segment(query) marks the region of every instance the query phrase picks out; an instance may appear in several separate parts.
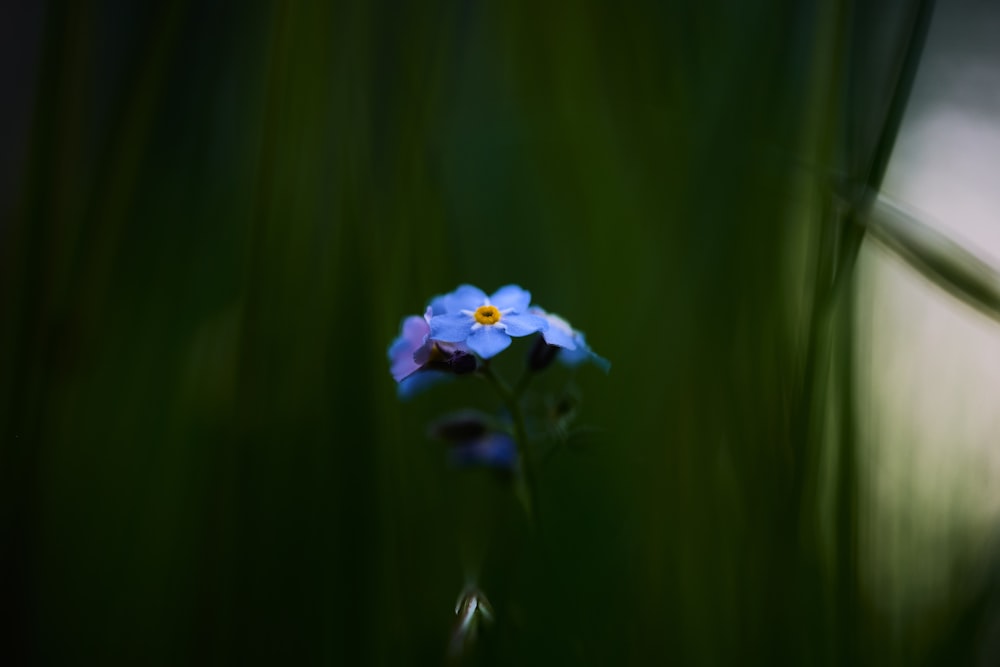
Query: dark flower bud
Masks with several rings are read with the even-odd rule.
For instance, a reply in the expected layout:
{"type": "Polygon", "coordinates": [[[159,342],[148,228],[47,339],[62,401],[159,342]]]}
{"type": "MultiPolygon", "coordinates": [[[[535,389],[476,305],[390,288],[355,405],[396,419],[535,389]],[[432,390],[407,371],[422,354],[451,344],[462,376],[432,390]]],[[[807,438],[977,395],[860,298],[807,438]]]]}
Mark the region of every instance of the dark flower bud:
{"type": "Polygon", "coordinates": [[[448,362],[451,372],[458,375],[466,374],[474,372],[477,368],[477,360],[474,355],[462,352],[457,352],[450,357],[448,362]]]}
{"type": "Polygon", "coordinates": [[[555,419],[571,419],[576,414],[579,403],[579,399],[574,393],[568,392],[561,396],[552,406],[552,414],[555,419]]]}
{"type": "Polygon", "coordinates": [[[449,373],[459,375],[466,374],[475,371],[477,366],[477,361],[475,356],[463,351],[446,351],[435,345],[432,349],[430,358],[424,367],[449,373]]]}
{"type": "Polygon", "coordinates": [[[484,436],[487,431],[489,418],[481,412],[473,410],[465,410],[447,415],[430,424],[428,431],[429,437],[453,443],[463,443],[476,440],[484,436]]]}
{"type": "Polygon", "coordinates": [[[528,356],[528,367],[533,371],[538,372],[543,370],[549,366],[557,357],[562,348],[548,344],[542,336],[537,336],[528,356]]]}
{"type": "Polygon", "coordinates": [[[487,625],[493,622],[494,614],[492,606],[483,592],[470,584],[460,595],[456,603],[455,610],[456,620],[449,647],[452,658],[460,658],[475,641],[480,625],[487,625]]]}
{"type": "Polygon", "coordinates": [[[472,467],[484,467],[507,471],[513,470],[517,461],[517,446],[512,437],[504,433],[488,432],[479,437],[458,443],[449,452],[449,457],[452,464],[459,468],[472,467]]]}

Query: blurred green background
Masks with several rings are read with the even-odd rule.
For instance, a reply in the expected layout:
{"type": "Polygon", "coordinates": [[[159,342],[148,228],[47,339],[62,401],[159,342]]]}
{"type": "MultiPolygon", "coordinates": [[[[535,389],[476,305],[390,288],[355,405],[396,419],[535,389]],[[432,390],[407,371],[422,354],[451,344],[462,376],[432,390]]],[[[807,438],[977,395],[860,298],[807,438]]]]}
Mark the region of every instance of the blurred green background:
{"type": "Polygon", "coordinates": [[[881,181],[930,15],[930,4],[761,0],[699,3],[283,2],[138,3],[94,0],[37,4],[13,22],[22,85],[11,109],[10,192],[0,233],[0,482],[7,664],[441,664],[458,592],[474,579],[490,597],[499,616],[469,660],[475,664],[962,664],[970,659],[977,611],[964,600],[952,600],[905,624],[875,609],[859,575],[857,465],[852,382],[853,261],[861,238],[859,222],[881,181]],[[596,428],[581,450],[554,457],[540,475],[543,530],[531,535],[505,485],[490,475],[453,471],[425,432],[426,421],[479,396],[454,385],[400,404],[384,356],[401,318],[462,281],[490,290],[519,282],[545,307],[568,317],[614,365],[607,378],[591,367],[577,374],[584,422],[596,428]]]}

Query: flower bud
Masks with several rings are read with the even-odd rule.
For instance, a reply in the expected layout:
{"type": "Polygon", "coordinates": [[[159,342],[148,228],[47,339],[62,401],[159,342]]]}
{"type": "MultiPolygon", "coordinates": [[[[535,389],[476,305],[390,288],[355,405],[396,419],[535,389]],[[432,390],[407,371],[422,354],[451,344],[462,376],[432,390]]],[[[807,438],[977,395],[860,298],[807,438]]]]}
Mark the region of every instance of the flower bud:
{"type": "Polygon", "coordinates": [[[468,586],[460,595],[455,605],[456,620],[449,647],[449,652],[453,658],[458,658],[468,649],[475,640],[480,625],[492,623],[494,616],[493,608],[483,592],[474,586],[468,586]]]}
{"type": "Polygon", "coordinates": [[[515,441],[507,433],[487,432],[477,438],[461,442],[452,447],[449,453],[449,457],[452,464],[458,467],[488,467],[508,471],[514,469],[517,461],[517,447],[515,441]]]}
{"type": "Polygon", "coordinates": [[[458,375],[467,374],[473,372],[477,369],[477,361],[474,355],[462,352],[457,352],[450,357],[448,362],[451,372],[458,375]]]}
{"type": "Polygon", "coordinates": [[[428,428],[428,435],[433,438],[453,443],[463,443],[477,440],[486,434],[489,418],[484,414],[475,410],[462,410],[445,416],[430,424],[428,428]]]}
{"type": "Polygon", "coordinates": [[[529,353],[527,365],[530,369],[535,372],[541,371],[548,367],[557,357],[561,349],[560,347],[548,344],[542,336],[537,336],[529,353]]]}

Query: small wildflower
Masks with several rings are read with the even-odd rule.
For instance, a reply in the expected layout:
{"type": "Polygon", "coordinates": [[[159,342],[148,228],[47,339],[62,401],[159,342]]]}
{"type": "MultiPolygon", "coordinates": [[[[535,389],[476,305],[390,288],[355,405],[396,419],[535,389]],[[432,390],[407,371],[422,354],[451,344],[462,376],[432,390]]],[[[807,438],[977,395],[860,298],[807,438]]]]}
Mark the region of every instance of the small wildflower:
{"type": "Polygon", "coordinates": [[[510,470],[515,467],[517,458],[517,446],[512,437],[505,433],[494,430],[503,427],[497,420],[477,410],[468,409],[446,415],[429,425],[428,436],[443,441],[449,445],[449,460],[455,467],[487,467],[510,470]]]}
{"type": "Polygon", "coordinates": [[[489,359],[506,349],[511,343],[511,337],[526,336],[546,329],[548,325],[544,318],[527,312],[531,297],[530,293],[515,285],[507,285],[488,296],[481,290],[470,285],[462,285],[453,292],[441,298],[441,302],[446,312],[442,314],[436,314],[429,320],[430,330],[429,339],[443,343],[464,344],[483,359],[489,359]]]}
{"type": "MultiPolygon", "coordinates": [[[[611,364],[590,349],[583,335],[562,318],[531,305],[531,294],[517,285],[506,285],[490,295],[471,285],[463,284],[452,292],[432,299],[423,315],[404,318],[399,334],[386,351],[400,398],[406,398],[439,381],[471,372],[494,389],[504,408],[492,414],[470,409],[450,413],[430,424],[427,433],[432,438],[443,441],[451,465],[461,468],[473,467],[490,468],[521,505],[529,522],[534,523],[535,471],[540,455],[549,455],[581,430],[571,428],[580,401],[572,390],[557,401],[526,400],[526,391],[534,374],[557,359],[571,367],[589,360],[607,372],[611,364]],[[513,338],[536,334],[528,359],[528,367],[515,384],[508,383],[488,360],[510,347],[513,338]],[[546,450],[538,450],[539,442],[533,442],[528,426],[540,436],[556,441],[546,450]]],[[[483,593],[471,583],[460,595],[455,608],[456,618],[448,648],[451,662],[460,663],[473,646],[479,629],[494,619],[493,609],[483,593]]]]}

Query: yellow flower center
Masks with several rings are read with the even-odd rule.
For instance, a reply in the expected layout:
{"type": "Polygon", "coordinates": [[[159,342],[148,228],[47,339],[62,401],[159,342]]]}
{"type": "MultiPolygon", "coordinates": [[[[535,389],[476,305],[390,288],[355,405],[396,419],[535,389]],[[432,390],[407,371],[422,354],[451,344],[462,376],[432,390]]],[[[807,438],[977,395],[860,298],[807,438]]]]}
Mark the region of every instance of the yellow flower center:
{"type": "Polygon", "coordinates": [[[491,305],[485,305],[479,307],[474,313],[474,318],[479,324],[486,325],[492,325],[501,320],[501,312],[495,307],[491,305]]]}

